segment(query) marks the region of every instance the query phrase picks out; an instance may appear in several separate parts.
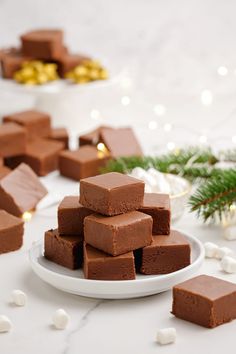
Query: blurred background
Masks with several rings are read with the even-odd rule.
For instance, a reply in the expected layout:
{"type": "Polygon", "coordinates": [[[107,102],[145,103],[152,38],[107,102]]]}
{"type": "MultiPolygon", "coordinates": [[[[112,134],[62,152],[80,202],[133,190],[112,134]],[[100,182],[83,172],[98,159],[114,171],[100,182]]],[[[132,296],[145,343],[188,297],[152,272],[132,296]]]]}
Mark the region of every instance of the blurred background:
{"type": "Polygon", "coordinates": [[[167,0],[121,0],[117,1],[101,0],[84,1],[80,0],[20,0],[0,0],[0,47],[16,46],[22,33],[34,28],[62,28],[65,32],[65,40],[72,51],[88,54],[104,63],[114,81],[102,87],[91,88],[85,86],[71,95],[66,92],[50,96],[50,102],[41,99],[39,103],[34,95],[11,92],[0,87],[0,115],[38,104],[41,109],[49,110],[53,115],[55,124],[66,124],[76,134],[102,123],[114,125],[131,125],[135,128],[146,153],[155,153],[161,150],[171,150],[186,144],[211,144],[215,149],[236,146],[236,63],[235,36],[236,24],[235,19],[236,1],[190,0],[171,1],[167,0]]]}

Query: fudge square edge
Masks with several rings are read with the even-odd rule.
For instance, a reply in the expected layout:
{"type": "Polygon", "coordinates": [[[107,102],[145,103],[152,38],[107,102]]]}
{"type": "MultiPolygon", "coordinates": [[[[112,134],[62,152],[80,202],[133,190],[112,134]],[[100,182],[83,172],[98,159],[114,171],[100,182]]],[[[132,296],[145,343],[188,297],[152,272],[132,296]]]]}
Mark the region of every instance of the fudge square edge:
{"type": "Polygon", "coordinates": [[[173,293],[172,314],[179,318],[205,327],[212,328],[231,321],[236,318],[236,284],[213,276],[202,274],[180,283],[173,287],[173,293]]]}
{"type": "Polygon", "coordinates": [[[127,213],[109,217],[98,214],[93,214],[84,218],[84,234],[85,242],[96,248],[113,256],[117,256],[146,246],[150,245],[152,241],[152,218],[148,215],[135,210],[127,213]]]}
{"type": "Polygon", "coordinates": [[[116,172],[113,172],[86,178],[80,181],[80,203],[86,207],[98,213],[109,216],[112,216],[138,209],[142,204],[144,196],[144,182],[135,178],[116,172]]]}

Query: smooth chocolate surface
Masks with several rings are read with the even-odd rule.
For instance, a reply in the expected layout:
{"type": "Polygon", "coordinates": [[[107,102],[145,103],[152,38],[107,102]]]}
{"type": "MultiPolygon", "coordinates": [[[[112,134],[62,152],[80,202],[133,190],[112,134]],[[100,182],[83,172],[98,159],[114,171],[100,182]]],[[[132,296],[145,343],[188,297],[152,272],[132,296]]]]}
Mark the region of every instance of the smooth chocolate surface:
{"type": "Polygon", "coordinates": [[[153,240],[151,244],[134,254],[137,258],[136,263],[136,267],[139,263],[140,267],[140,272],[144,274],[165,274],[173,272],[183,268],[190,264],[190,252],[191,254],[190,246],[186,238],[182,234],[172,229],[168,237],[160,235],[156,236],[153,236],[153,240]]]}
{"type": "Polygon", "coordinates": [[[6,157],[17,156],[25,153],[26,149],[26,133],[25,129],[16,124],[12,123],[6,123],[8,124],[4,124],[0,125],[0,156],[2,157],[6,157]]]}
{"type": "Polygon", "coordinates": [[[24,224],[23,220],[12,215],[3,210],[0,210],[0,254],[9,252],[17,250],[22,247],[23,241],[24,228],[24,224]]]}
{"type": "Polygon", "coordinates": [[[43,29],[41,30],[37,30],[26,33],[21,36],[22,46],[22,50],[24,55],[34,57],[34,58],[47,60],[54,59],[60,59],[65,51],[63,43],[63,33],[61,30],[53,29],[43,29]]]}
{"type": "Polygon", "coordinates": [[[112,127],[106,126],[99,126],[99,127],[92,131],[85,134],[79,136],[79,146],[88,145],[93,145],[95,146],[99,143],[100,139],[100,135],[101,129],[105,129],[103,128],[109,129],[113,129],[112,127]]]}
{"type": "Polygon", "coordinates": [[[83,56],[85,55],[76,54],[72,54],[67,52],[62,56],[58,62],[58,69],[60,77],[64,78],[66,73],[67,73],[72,70],[77,66],[84,62],[85,60],[89,60],[89,57],[83,56]]]}
{"type": "Polygon", "coordinates": [[[51,140],[59,141],[60,142],[64,143],[64,148],[67,149],[69,148],[69,136],[68,132],[66,128],[60,127],[62,128],[52,128],[50,135],[47,137],[51,140]]]}
{"type": "Polygon", "coordinates": [[[61,152],[59,156],[59,168],[61,175],[79,181],[80,179],[92,176],[99,174],[101,168],[104,167],[109,157],[104,153],[96,149],[96,147],[90,146],[83,146],[77,150],[73,151],[67,150],[61,152]]]}
{"type": "Polygon", "coordinates": [[[20,50],[16,48],[10,48],[8,49],[2,50],[0,54],[1,67],[2,71],[2,76],[7,79],[12,79],[14,75],[14,73],[20,69],[22,64],[27,61],[31,60],[31,58],[22,54],[21,50],[20,50]]]}
{"type": "Polygon", "coordinates": [[[45,244],[44,256],[49,260],[60,265],[73,270],[81,267],[83,260],[83,242],[82,237],[73,235],[67,235],[63,236],[59,235],[58,230],[57,229],[53,230],[45,231],[44,246],[45,244]]]}
{"type": "Polygon", "coordinates": [[[141,156],[143,155],[141,147],[132,129],[133,128],[122,128],[112,129],[102,128],[100,131],[100,139],[105,145],[110,152],[112,157],[117,158],[117,157],[136,156],[141,156]]]}
{"type": "Polygon", "coordinates": [[[83,236],[84,232],[84,228],[83,224],[84,222],[84,218],[93,212],[82,206],[79,202],[79,196],[66,196],[62,201],[59,206],[58,211],[58,230],[61,235],[65,234],[74,235],[78,235],[83,236]]]}
{"type": "Polygon", "coordinates": [[[0,209],[3,209],[12,214],[16,216],[20,216],[26,211],[34,210],[37,204],[47,193],[46,188],[42,185],[40,181],[31,168],[25,164],[22,164],[6,176],[0,180],[0,209]]]}
{"type": "Polygon", "coordinates": [[[205,275],[200,275],[177,285],[173,289],[173,300],[172,313],[177,317],[194,323],[209,328],[213,328],[217,326],[230,321],[236,318],[236,284],[214,277],[205,275]]]}
{"type": "Polygon", "coordinates": [[[84,243],[84,276],[86,279],[101,280],[131,280],[135,279],[135,271],[133,251],[116,257],[112,257],[105,253],[96,249],[91,246],[84,243]]]}
{"type": "Polygon", "coordinates": [[[39,139],[32,141],[28,142],[26,146],[26,150],[25,154],[20,156],[11,158],[6,160],[6,164],[13,169],[21,163],[25,163],[29,165],[34,171],[38,176],[44,176],[58,168],[58,159],[60,151],[64,149],[64,143],[57,141],[53,141],[46,139],[39,139]]]}
{"type": "Polygon", "coordinates": [[[3,117],[3,122],[12,122],[18,124],[26,129],[28,139],[30,140],[38,138],[45,137],[49,136],[51,133],[51,128],[50,117],[48,114],[35,110],[30,110],[26,111],[23,111],[18,113],[14,113],[7,116],[3,117]]]}
{"type": "Polygon", "coordinates": [[[108,217],[97,214],[90,215],[84,219],[84,234],[85,242],[90,245],[111,255],[115,256],[126,253],[151,244],[152,240],[152,218],[148,215],[135,211],[124,214],[108,217]]]}
{"type": "Polygon", "coordinates": [[[144,182],[120,173],[113,172],[101,175],[84,179],[80,181],[80,203],[86,207],[96,212],[106,215],[111,216],[120,214],[140,208],[143,201],[144,191],[144,182]]]}
{"type": "Polygon", "coordinates": [[[143,203],[140,209],[139,208],[140,211],[149,215],[152,216],[153,220],[153,234],[156,235],[169,235],[170,231],[170,221],[171,217],[170,204],[170,199],[168,194],[152,193],[145,193],[143,203]]]}

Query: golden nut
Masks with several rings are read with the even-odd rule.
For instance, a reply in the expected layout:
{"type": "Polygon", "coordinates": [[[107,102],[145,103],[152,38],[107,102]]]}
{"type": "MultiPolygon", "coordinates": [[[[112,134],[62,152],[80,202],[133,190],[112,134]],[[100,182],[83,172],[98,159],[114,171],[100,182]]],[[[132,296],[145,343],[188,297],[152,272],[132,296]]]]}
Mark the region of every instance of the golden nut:
{"type": "Polygon", "coordinates": [[[34,69],[28,66],[29,67],[25,66],[21,71],[21,75],[24,81],[25,80],[26,80],[33,77],[34,75],[34,69]]]}
{"type": "Polygon", "coordinates": [[[89,82],[91,80],[89,78],[83,77],[85,78],[81,77],[82,78],[78,78],[74,81],[79,84],[84,84],[89,82]]]}
{"type": "Polygon", "coordinates": [[[79,77],[82,76],[86,76],[88,73],[88,69],[85,67],[81,65],[80,65],[76,67],[75,67],[74,71],[74,75],[79,77]]]}
{"type": "Polygon", "coordinates": [[[105,69],[101,69],[103,70],[100,70],[99,76],[101,80],[105,80],[108,79],[109,75],[108,76],[108,71],[105,69]]]}
{"type": "Polygon", "coordinates": [[[36,79],[29,79],[23,83],[26,85],[37,85],[38,83],[36,79]]]}
{"type": "Polygon", "coordinates": [[[99,72],[100,71],[96,69],[92,69],[91,71],[90,69],[89,76],[91,80],[98,80],[100,77],[99,72]]]}
{"type": "Polygon", "coordinates": [[[36,77],[39,84],[41,84],[45,83],[49,81],[47,75],[43,72],[39,74],[36,76],[36,77]]]}

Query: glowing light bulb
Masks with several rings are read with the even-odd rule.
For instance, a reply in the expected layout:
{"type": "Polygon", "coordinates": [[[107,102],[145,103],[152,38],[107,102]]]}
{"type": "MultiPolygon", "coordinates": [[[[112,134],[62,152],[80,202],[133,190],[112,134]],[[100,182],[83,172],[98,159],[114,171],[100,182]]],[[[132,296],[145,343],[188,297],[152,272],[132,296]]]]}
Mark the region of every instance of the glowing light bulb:
{"type": "Polygon", "coordinates": [[[203,144],[207,143],[207,136],[205,135],[200,135],[199,138],[199,142],[203,144]]]}
{"type": "Polygon", "coordinates": [[[95,109],[93,109],[92,111],[91,109],[90,116],[91,118],[95,120],[98,120],[99,119],[101,115],[99,111],[95,109]]]}
{"type": "Polygon", "coordinates": [[[121,104],[124,106],[128,106],[130,103],[130,97],[128,96],[123,96],[121,99],[121,104]]]}
{"type": "Polygon", "coordinates": [[[175,149],[175,145],[176,146],[174,142],[168,142],[167,145],[167,149],[171,151],[175,149]]]}
{"type": "Polygon", "coordinates": [[[22,218],[25,222],[29,222],[30,221],[32,217],[32,213],[27,211],[23,213],[22,218]]]}
{"type": "Polygon", "coordinates": [[[109,155],[109,152],[106,146],[104,145],[106,144],[104,144],[100,142],[100,143],[97,144],[98,156],[98,158],[102,158],[106,155],[109,155]]]}
{"type": "Polygon", "coordinates": [[[172,129],[172,125],[170,123],[166,123],[163,128],[166,132],[168,132],[172,129]]]}
{"type": "Polygon", "coordinates": [[[236,144],[236,135],[234,136],[232,136],[232,143],[236,144]]]}
{"type": "Polygon", "coordinates": [[[211,91],[209,90],[203,90],[201,94],[201,101],[203,105],[207,106],[212,104],[213,99],[213,95],[211,91]]]}
{"type": "Polygon", "coordinates": [[[151,121],[148,123],[148,127],[150,130],[154,130],[157,129],[157,125],[158,126],[156,121],[151,121]]]}
{"type": "Polygon", "coordinates": [[[153,110],[156,115],[161,116],[165,114],[166,112],[166,108],[165,106],[161,104],[158,104],[154,106],[153,110]]]}
{"type": "Polygon", "coordinates": [[[228,69],[224,66],[220,66],[219,68],[218,66],[217,73],[221,76],[226,76],[228,73],[228,69]]]}

